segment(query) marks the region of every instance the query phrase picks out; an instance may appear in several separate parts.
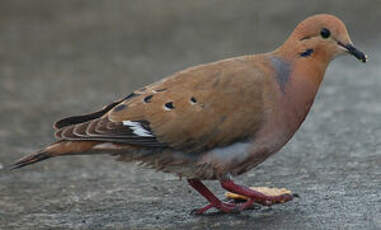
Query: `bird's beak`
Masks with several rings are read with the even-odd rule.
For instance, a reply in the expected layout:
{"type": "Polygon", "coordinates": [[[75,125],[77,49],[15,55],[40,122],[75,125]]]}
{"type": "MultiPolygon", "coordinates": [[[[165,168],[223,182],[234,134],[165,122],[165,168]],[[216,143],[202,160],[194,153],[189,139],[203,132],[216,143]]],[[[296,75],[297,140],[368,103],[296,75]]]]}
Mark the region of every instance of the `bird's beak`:
{"type": "Polygon", "coordinates": [[[364,63],[367,62],[368,58],[365,54],[356,48],[351,44],[350,43],[345,45],[339,41],[338,44],[340,46],[345,49],[349,53],[364,63]]]}

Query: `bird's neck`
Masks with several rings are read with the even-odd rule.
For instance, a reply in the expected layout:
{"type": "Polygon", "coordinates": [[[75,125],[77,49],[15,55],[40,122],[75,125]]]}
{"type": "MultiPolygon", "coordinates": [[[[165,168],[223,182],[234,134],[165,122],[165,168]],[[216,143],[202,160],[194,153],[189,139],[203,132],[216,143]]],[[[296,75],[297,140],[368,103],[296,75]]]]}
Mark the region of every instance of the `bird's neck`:
{"type": "Polygon", "coordinates": [[[297,98],[300,96],[299,93],[303,93],[307,101],[313,100],[317,93],[323,79],[330,60],[320,56],[314,56],[310,58],[299,58],[292,62],[293,67],[294,71],[293,75],[293,79],[291,79],[289,87],[290,88],[289,93],[291,97],[297,98]]]}
{"type": "Polygon", "coordinates": [[[282,94],[280,102],[284,109],[288,111],[288,118],[296,130],[301,124],[310,110],[321,83],[330,60],[323,56],[316,55],[309,57],[302,57],[297,53],[292,55],[292,50],[288,50],[291,54],[285,54],[278,51],[271,54],[270,58],[274,67],[279,60],[289,66],[289,75],[284,83],[278,80],[279,77],[283,77],[278,74],[277,79],[281,87],[282,94]]]}
{"type": "Polygon", "coordinates": [[[292,64],[293,73],[285,89],[285,103],[293,111],[297,118],[301,122],[303,121],[310,110],[319,89],[321,83],[323,79],[325,71],[327,66],[322,63],[315,63],[310,60],[299,60],[292,64]]]}

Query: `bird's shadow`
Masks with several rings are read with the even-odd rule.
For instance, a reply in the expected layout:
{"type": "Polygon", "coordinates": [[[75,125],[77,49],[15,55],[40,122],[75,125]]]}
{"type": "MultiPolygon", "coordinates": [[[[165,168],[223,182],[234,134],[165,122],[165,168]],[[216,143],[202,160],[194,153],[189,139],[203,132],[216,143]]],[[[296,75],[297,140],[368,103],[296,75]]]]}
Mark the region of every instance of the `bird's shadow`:
{"type": "Polygon", "coordinates": [[[209,211],[201,214],[197,214],[198,209],[195,209],[190,212],[190,215],[197,217],[217,217],[229,215],[228,216],[246,217],[250,217],[249,213],[250,214],[254,211],[262,213],[265,213],[270,212],[274,209],[271,207],[262,206],[258,204],[254,204],[254,205],[242,211],[238,211],[234,212],[235,211],[228,213],[217,210],[209,211]]]}

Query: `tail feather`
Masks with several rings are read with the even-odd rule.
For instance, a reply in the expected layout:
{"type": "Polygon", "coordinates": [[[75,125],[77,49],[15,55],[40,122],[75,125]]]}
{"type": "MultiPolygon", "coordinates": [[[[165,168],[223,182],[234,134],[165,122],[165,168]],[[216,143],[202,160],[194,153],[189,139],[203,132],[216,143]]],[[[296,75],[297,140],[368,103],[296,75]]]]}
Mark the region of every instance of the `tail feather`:
{"type": "Polygon", "coordinates": [[[33,154],[28,155],[18,160],[13,164],[9,166],[9,169],[12,170],[24,167],[31,164],[37,163],[37,162],[45,160],[52,157],[49,153],[43,150],[33,154]]]}
{"type": "Polygon", "coordinates": [[[118,151],[121,149],[121,145],[108,143],[100,144],[104,142],[92,141],[59,141],[54,143],[39,151],[28,155],[18,160],[13,164],[5,168],[12,170],[24,167],[47,159],[52,157],[68,155],[75,155],[88,154],[111,153],[114,151],[118,151]]]}

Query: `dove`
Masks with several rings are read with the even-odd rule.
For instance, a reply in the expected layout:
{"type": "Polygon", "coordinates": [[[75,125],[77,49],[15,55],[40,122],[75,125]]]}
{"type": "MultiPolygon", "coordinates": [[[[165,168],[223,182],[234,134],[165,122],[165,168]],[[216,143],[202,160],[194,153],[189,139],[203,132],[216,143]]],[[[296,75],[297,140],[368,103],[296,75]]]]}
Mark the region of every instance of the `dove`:
{"type": "Polygon", "coordinates": [[[212,208],[227,213],[247,209],[255,203],[269,205],[291,201],[294,197],[290,193],[271,195],[234,183],[233,178],[254,168],[278,151],[289,141],[302,124],[309,112],[329,64],[337,56],[348,54],[352,55],[362,62],[367,62],[367,56],[353,45],[343,22],[335,16],[326,14],[319,14],[307,18],[299,23],[283,44],[272,52],[236,57],[196,66],[185,69],[131,93],[126,97],[116,101],[95,112],[84,115],[67,117],[54,123],[56,142],[15,162],[11,167],[15,169],[58,156],[86,154],[109,154],[124,162],[136,161],[147,167],[186,178],[188,183],[209,202],[205,207],[196,210],[196,214],[201,214],[212,208]],[[218,180],[222,188],[230,192],[247,197],[247,201],[240,203],[224,201],[215,196],[202,182],[204,180],[218,180]]]}

